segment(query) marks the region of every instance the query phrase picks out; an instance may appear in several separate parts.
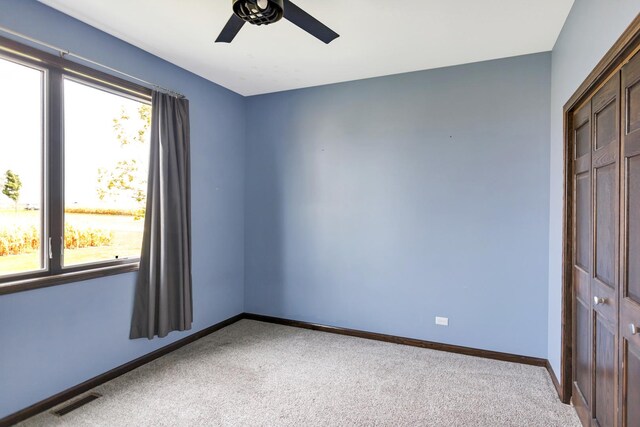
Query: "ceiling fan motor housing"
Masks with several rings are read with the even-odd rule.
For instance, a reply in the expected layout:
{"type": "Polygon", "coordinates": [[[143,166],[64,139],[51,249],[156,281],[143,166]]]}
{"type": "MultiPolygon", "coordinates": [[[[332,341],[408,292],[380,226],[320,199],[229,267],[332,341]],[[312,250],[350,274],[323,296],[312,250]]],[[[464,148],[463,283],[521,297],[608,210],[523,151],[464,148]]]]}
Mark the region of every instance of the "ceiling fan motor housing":
{"type": "Polygon", "coordinates": [[[245,21],[255,25],[267,25],[279,21],[283,16],[284,4],[283,6],[284,0],[233,0],[233,10],[236,15],[245,21]]]}

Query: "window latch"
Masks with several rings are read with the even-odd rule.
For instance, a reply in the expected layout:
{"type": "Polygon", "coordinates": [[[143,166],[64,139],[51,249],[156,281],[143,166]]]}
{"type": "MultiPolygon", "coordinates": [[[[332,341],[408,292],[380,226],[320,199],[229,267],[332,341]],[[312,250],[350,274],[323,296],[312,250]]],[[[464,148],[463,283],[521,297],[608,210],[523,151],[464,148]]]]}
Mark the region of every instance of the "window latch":
{"type": "MultiPolygon", "coordinates": [[[[48,239],[48,245],[49,259],[53,259],[52,240],[52,239],[50,236],[48,239]]],[[[64,241],[62,237],[60,239],[60,254],[62,254],[64,249],[64,241]]]]}

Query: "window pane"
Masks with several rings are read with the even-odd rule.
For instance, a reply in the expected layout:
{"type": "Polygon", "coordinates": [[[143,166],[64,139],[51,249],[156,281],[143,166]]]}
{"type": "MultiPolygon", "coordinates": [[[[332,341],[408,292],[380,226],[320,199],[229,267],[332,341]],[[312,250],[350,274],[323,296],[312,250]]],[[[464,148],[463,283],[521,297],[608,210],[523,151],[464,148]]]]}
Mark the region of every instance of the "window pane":
{"type": "Polygon", "coordinates": [[[42,201],[43,163],[42,159],[43,133],[42,119],[43,115],[43,72],[0,58],[0,91],[3,101],[0,106],[0,276],[44,269],[42,251],[42,201]]]}
{"type": "Polygon", "coordinates": [[[65,178],[64,192],[65,204],[64,265],[68,266],[140,256],[144,221],[149,150],[150,105],[68,79],[64,80],[65,178]]]}

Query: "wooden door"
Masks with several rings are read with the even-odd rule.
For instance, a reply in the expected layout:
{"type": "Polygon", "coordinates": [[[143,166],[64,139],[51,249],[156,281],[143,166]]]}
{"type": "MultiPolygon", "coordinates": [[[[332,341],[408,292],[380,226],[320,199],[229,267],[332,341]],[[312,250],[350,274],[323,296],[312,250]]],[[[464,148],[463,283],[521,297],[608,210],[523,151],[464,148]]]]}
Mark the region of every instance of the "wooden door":
{"type": "Polygon", "coordinates": [[[603,427],[613,427],[617,425],[618,363],[619,224],[619,174],[620,140],[619,134],[620,118],[620,73],[616,73],[591,99],[592,147],[592,162],[591,169],[593,220],[592,232],[593,242],[591,285],[591,322],[593,347],[592,360],[592,403],[591,407],[592,425],[603,427]]]}
{"type": "Polygon", "coordinates": [[[592,228],[591,214],[592,210],[591,189],[591,103],[589,102],[574,113],[573,118],[573,130],[572,134],[574,158],[573,230],[573,282],[574,286],[573,313],[573,387],[573,402],[583,425],[588,425],[591,419],[592,361],[591,290],[590,284],[592,257],[592,228]]]}
{"type": "Polygon", "coordinates": [[[619,329],[620,339],[620,412],[619,417],[622,426],[636,427],[640,426],[640,223],[640,56],[636,55],[623,67],[622,74],[623,113],[622,151],[623,155],[622,170],[622,211],[621,274],[620,319],[619,329]]]}
{"type": "Polygon", "coordinates": [[[619,273],[619,217],[620,99],[620,74],[617,73],[587,102],[573,114],[574,165],[573,224],[574,263],[573,268],[574,297],[573,302],[573,402],[584,426],[614,427],[618,425],[618,315],[619,273]]]}

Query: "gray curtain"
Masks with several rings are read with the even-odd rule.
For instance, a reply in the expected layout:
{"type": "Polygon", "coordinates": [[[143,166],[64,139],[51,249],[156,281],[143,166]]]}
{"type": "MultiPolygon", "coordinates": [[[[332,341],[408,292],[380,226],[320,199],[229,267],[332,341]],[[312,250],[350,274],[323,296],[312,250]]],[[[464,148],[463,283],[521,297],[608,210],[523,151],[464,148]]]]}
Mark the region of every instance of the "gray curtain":
{"type": "Polygon", "coordinates": [[[152,99],[152,109],[149,174],[143,244],[136,286],[134,308],[130,333],[131,339],[145,337],[152,339],[155,335],[163,337],[173,330],[190,330],[193,319],[192,306],[191,250],[190,204],[190,154],[189,107],[188,100],[154,91],[152,99]]]}

